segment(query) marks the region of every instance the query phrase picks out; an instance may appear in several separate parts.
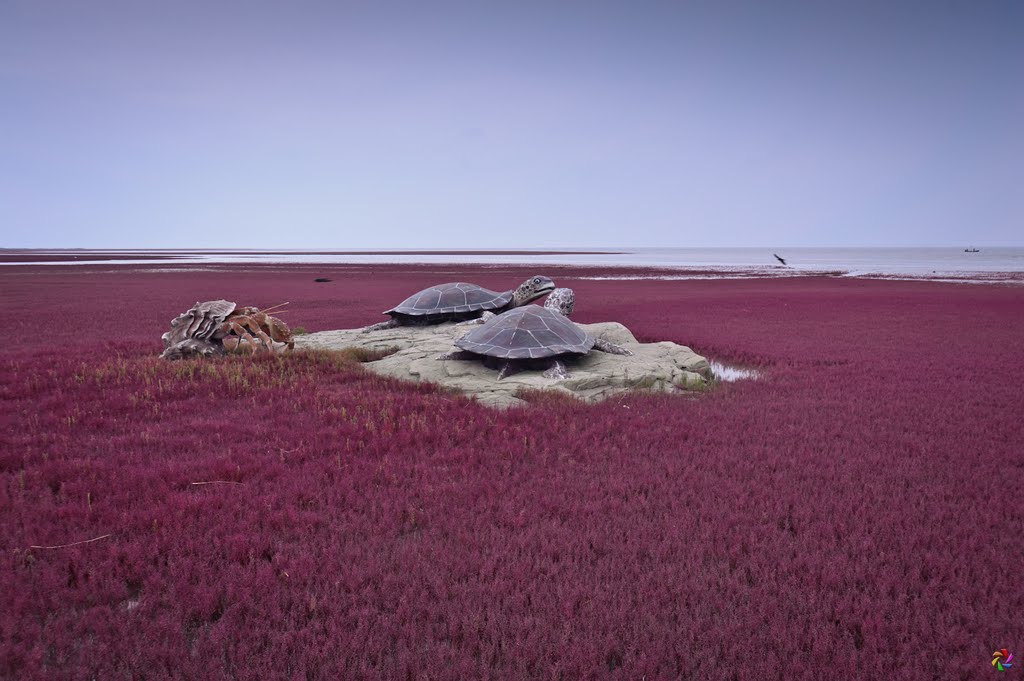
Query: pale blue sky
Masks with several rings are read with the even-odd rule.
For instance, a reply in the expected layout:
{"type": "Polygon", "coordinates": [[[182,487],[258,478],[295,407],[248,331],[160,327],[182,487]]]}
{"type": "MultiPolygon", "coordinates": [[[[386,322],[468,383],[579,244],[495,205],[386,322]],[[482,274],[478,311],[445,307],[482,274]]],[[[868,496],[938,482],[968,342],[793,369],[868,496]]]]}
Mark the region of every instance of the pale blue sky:
{"type": "Polygon", "coordinates": [[[483,2],[79,2],[0,0],[0,223],[5,247],[474,248],[575,246],[1024,245],[1024,2],[483,2]]]}

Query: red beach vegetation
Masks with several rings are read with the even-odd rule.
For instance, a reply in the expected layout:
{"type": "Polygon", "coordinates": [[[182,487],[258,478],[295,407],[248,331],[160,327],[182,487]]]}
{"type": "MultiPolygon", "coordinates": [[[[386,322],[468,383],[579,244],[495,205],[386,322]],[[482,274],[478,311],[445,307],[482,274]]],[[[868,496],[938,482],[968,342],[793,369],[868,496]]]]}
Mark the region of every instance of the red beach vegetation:
{"type": "Polygon", "coordinates": [[[170,319],[198,300],[224,298],[262,307],[290,300],[286,322],[310,331],[366,325],[413,290],[442,281],[467,280],[504,290],[535,272],[515,267],[325,266],[210,267],[199,271],[114,266],[6,267],[0,274],[6,321],[0,363],[3,430],[0,454],[0,677],[24,679],[143,678],[419,678],[966,679],[986,674],[992,650],[1024,642],[1024,507],[1018,482],[1024,469],[1024,287],[822,278],[698,281],[577,279],[608,272],[547,268],[542,273],[577,291],[576,320],[620,320],[645,341],[674,340],[726,364],[757,368],[762,376],[686,397],[639,395],[591,406],[542,397],[530,408],[498,412],[435,388],[376,377],[348,355],[314,354],[168,363],[155,359],[170,319]]]}

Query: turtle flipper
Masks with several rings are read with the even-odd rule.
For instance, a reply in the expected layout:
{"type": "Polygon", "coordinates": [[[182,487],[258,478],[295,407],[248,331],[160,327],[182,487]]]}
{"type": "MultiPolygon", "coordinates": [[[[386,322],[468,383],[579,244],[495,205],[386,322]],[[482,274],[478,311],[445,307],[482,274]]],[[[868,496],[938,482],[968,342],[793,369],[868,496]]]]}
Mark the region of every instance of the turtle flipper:
{"type": "Polygon", "coordinates": [[[475,325],[483,324],[484,323],[495,316],[495,313],[488,311],[484,311],[479,317],[457,323],[458,326],[475,325]]]}
{"type": "Polygon", "coordinates": [[[388,329],[400,326],[399,320],[392,318],[388,320],[362,328],[363,333],[388,329]]]}
{"type": "Polygon", "coordinates": [[[569,378],[569,374],[565,365],[562,361],[555,359],[550,368],[543,372],[543,376],[548,379],[561,380],[569,378]]]}
{"type": "Polygon", "coordinates": [[[597,339],[593,349],[612,354],[632,356],[633,354],[631,351],[623,347],[603,339],[597,339]]]}
{"type": "Polygon", "coordinates": [[[501,368],[496,380],[500,380],[520,371],[521,367],[516,362],[510,361],[505,361],[501,368]]]}

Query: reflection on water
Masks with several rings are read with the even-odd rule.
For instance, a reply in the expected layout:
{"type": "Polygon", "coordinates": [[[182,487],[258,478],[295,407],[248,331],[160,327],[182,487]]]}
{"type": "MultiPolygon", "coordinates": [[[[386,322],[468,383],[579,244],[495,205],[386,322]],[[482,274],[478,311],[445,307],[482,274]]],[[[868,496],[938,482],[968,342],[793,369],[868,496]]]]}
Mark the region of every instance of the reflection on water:
{"type": "Polygon", "coordinates": [[[757,379],[760,375],[757,371],[750,369],[731,367],[713,360],[708,362],[716,379],[721,381],[730,382],[749,379],[757,379]]]}

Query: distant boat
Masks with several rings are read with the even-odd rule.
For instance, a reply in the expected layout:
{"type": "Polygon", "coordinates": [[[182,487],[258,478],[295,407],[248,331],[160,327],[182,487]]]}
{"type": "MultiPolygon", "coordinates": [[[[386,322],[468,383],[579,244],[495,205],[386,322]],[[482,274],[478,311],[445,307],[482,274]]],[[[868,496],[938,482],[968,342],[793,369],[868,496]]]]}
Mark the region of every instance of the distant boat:
{"type": "Polygon", "coordinates": [[[980,250],[976,248],[968,248],[963,250],[965,251],[963,252],[970,253],[976,253],[980,252],[980,250]]]}

